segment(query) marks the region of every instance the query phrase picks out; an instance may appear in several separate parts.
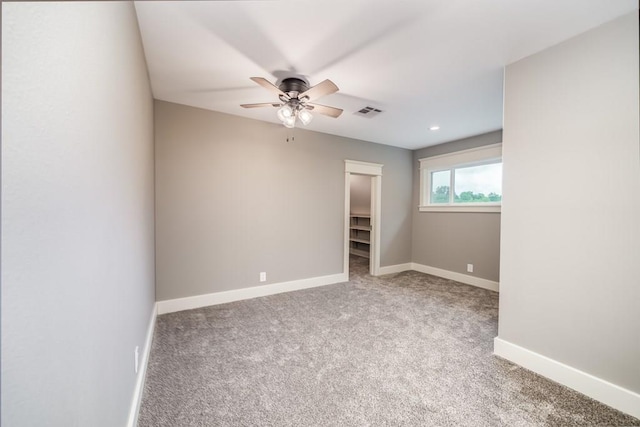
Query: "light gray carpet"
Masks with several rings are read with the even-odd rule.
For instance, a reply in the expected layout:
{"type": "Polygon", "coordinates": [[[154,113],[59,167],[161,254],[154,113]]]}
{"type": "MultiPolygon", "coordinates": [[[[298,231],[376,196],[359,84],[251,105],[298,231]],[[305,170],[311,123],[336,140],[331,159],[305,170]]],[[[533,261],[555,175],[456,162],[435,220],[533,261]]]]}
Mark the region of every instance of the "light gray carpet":
{"type": "Polygon", "coordinates": [[[353,258],[351,282],[159,316],[157,321],[138,426],[499,426],[640,425],[639,421],[492,355],[493,339],[497,334],[498,297],[496,293],[416,272],[407,272],[375,278],[367,275],[366,260],[353,258]]]}

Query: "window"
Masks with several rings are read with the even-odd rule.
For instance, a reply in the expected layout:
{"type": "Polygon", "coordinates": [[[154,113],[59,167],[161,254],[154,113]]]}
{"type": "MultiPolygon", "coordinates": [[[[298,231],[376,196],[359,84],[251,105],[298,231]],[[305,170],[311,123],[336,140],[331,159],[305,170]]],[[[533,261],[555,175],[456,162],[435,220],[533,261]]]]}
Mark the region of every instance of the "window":
{"type": "Polygon", "coordinates": [[[420,159],[420,211],[496,212],[500,212],[502,196],[502,171],[501,144],[497,144],[444,155],[420,159]]]}

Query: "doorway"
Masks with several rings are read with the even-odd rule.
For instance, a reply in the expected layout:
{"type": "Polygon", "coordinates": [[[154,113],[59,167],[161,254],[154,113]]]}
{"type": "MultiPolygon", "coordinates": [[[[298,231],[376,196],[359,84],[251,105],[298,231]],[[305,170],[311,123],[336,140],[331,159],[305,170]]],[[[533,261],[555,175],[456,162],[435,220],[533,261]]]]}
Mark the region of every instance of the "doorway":
{"type": "Polygon", "coordinates": [[[369,261],[369,273],[375,276],[379,275],[380,263],[380,243],[381,205],[382,164],[369,163],[351,160],[345,160],[345,198],[344,221],[344,265],[343,270],[349,278],[349,260],[350,254],[361,256],[368,255],[369,261]],[[352,181],[354,186],[360,188],[360,193],[353,196],[358,198],[357,202],[352,204],[352,181]],[[365,193],[368,187],[368,194],[365,193]],[[368,201],[368,210],[366,205],[368,201]]]}

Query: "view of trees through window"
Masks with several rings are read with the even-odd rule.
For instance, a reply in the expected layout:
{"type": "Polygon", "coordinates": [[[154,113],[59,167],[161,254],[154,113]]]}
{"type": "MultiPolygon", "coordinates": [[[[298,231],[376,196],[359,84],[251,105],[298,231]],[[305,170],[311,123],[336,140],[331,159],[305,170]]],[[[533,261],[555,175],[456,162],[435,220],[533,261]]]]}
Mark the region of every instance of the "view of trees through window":
{"type": "MultiPolygon", "coordinates": [[[[454,194],[454,203],[471,203],[494,202],[501,202],[502,195],[492,192],[486,195],[482,192],[478,193],[474,193],[473,191],[466,191],[459,194],[454,194]]],[[[431,203],[449,203],[450,190],[450,186],[438,186],[432,194],[431,203]]]]}
{"type": "Polygon", "coordinates": [[[487,164],[458,168],[433,172],[431,174],[431,193],[430,204],[471,203],[497,203],[501,202],[502,196],[502,163],[487,164]],[[454,179],[453,183],[455,191],[451,195],[452,175],[454,179]]]}

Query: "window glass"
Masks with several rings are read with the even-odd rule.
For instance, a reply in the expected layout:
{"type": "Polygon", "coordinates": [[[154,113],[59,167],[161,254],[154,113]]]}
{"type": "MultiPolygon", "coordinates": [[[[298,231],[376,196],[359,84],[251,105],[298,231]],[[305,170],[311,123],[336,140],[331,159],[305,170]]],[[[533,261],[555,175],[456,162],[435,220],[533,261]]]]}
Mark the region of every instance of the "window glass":
{"type": "Polygon", "coordinates": [[[454,203],[497,203],[501,202],[502,194],[502,163],[492,163],[454,169],[454,203]]]}
{"type": "Polygon", "coordinates": [[[431,192],[430,203],[434,204],[445,203],[445,204],[450,203],[450,182],[451,170],[444,170],[444,171],[431,172],[431,192]]]}

